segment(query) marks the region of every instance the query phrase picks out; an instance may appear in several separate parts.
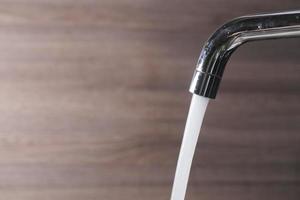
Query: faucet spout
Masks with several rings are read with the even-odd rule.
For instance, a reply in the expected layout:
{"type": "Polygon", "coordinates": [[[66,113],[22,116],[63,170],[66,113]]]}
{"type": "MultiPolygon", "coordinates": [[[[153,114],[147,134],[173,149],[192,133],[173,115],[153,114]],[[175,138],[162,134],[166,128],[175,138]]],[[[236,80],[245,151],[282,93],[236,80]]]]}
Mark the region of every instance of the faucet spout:
{"type": "Polygon", "coordinates": [[[190,87],[189,92],[202,96],[214,99],[217,93],[219,85],[221,81],[226,64],[233,52],[241,45],[247,42],[251,41],[273,39],[285,38],[300,37],[300,11],[295,11],[247,16],[239,17],[228,22],[219,28],[208,40],[202,49],[190,87]]]}

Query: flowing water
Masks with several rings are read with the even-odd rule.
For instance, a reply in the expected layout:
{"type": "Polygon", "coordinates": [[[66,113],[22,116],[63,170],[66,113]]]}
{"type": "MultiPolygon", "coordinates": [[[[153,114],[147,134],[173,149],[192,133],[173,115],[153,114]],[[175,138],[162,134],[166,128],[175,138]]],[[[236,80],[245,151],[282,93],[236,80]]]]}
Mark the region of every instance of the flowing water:
{"type": "Polygon", "coordinates": [[[197,142],[204,116],[209,100],[209,98],[202,97],[197,95],[193,95],[186,123],[183,139],[178,160],[177,165],[176,172],[173,185],[171,200],[184,200],[187,186],[191,167],[192,162],[197,142]]]}

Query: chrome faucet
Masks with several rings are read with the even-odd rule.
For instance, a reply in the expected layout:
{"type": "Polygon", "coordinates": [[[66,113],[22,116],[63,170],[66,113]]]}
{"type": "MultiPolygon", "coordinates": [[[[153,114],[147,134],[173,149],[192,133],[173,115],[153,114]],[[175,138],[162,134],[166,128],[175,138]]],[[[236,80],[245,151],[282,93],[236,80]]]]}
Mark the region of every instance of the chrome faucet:
{"type": "Polygon", "coordinates": [[[200,55],[197,65],[190,87],[190,92],[202,96],[214,99],[216,96],[220,82],[221,81],[226,64],[233,52],[241,45],[250,41],[285,38],[300,37],[300,10],[298,11],[286,12],[256,15],[246,16],[240,17],[232,20],[220,27],[209,39],[204,46],[200,55]]]}

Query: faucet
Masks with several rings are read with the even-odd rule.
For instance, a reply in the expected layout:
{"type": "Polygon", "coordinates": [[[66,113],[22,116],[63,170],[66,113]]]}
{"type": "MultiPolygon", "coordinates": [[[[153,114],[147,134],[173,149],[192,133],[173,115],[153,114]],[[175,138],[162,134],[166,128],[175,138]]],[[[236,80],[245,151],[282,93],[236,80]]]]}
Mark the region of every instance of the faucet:
{"type": "Polygon", "coordinates": [[[202,49],[192,81],[189,89],[191,93],[213,99],[215,98],[221,81],[226,64],[233,52],[241,45],[247,42],[261,40],[287,38],[300,37],[300,10],[294,11],[276,13],[244,16],[234,19],[226,23],[218,29],[215,32],[208,40],[202,49]]]}

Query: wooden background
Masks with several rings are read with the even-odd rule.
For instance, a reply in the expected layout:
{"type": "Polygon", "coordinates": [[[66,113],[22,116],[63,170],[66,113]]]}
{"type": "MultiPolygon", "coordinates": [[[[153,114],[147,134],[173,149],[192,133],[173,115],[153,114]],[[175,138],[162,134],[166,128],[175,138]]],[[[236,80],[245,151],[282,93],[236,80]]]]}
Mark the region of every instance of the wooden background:
{"type": "MultiPolygon", "coordinates": [[[[300,8],[299,0],[180,0],[117,0],[0,0],[0,200],[74,200],[164,200],[169,199],[173,177],[191,94],[187,90],[201,47],[210,34],[223,22],[239,15],[300,8]]],[[[227,67],[218,98],[210,103],[193,165],[187,200],[255,200],[259,199],[282,200],[298,200],[300,196],[300,110],[299,102],[300,88],[300,39],[251,43],[242,47],[234,54],[227,67]]]]}

